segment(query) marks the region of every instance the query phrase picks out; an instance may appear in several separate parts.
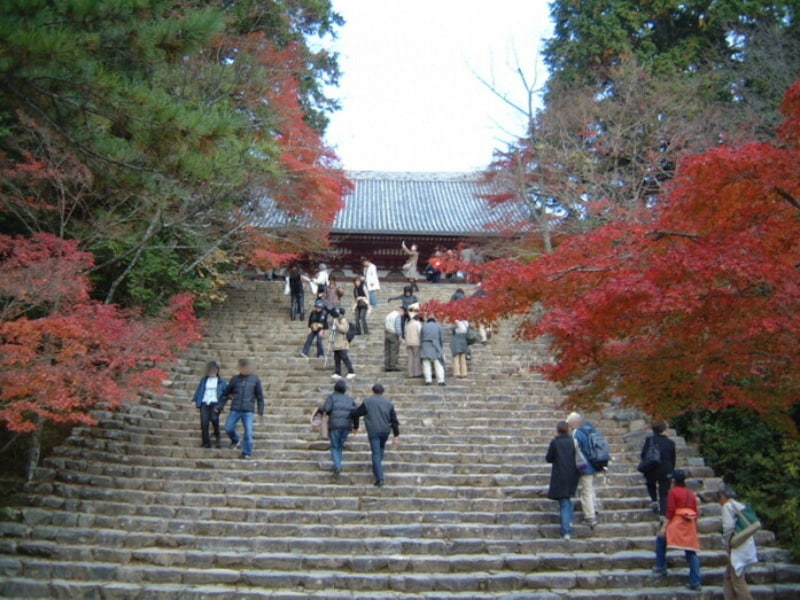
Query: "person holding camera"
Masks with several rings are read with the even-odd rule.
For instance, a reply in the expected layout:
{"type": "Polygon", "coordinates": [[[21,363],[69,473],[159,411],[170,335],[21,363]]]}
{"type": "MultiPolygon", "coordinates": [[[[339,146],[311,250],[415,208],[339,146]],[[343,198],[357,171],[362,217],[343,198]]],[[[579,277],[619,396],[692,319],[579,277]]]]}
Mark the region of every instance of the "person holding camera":
{"type": "Polygon", "coordinates": [[[318,300],[314,303],[314,307],[309,316],[308,323],[308,334],[304,346],[298,355],[303,358],[307,358],[313,344],[316,342],[317,354],[318,358],[324,357],[324,353],[323,340],[328,327],[327,313],[325,309],[324,301],[318,300]]]}

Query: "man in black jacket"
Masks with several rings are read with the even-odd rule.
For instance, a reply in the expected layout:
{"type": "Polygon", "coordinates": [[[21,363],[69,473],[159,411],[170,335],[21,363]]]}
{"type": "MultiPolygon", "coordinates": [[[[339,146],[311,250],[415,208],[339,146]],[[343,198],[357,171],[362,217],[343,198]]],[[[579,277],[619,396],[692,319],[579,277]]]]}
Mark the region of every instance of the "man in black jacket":
{"type": "Polygon", "coordinates": [[[373,396],[366,398],[362,404],[351,413],[353,418],[364,417],[372,455],[372,464],[376,487],[384,487],[384,475],[382,463],[386,444],[390,431],[394,434],[394,444],[399,444],[399,424],[393,404],[383,396],[384,390],[382,384],[375,384],[372,389],[373,396]]]}
{"type": "Polygon", "coordinates": [[[240,373],[231,379],[223,393],[221,401],[216,409],[221,413],[227,401],[231,398],[231,410],[225,424],[225,429],[231,440],[231,448],[240,448],[240,439],[236,432],[236,425],[241,419],[244,429],[244,435],[241,447],[242,451],[241,458],[247,460],[252,456],[253,446],[253,422],[256,409],[260,418],[264,415],[264,396],[261,381],[257,376],[251,373],[251,367],[249,359],[239,359],[238,364],[240,373]]]}
{"type": "Polygon", "coordinates": [[[560,528],[561,537],[565,540],[569,540],[572,533],[573,506],[572,499],[576,494],[579,478],[579,473],[576,466],[574,441],[569,432],[569,426],[567,422],[563,421],[557,424],[557,435],[550,443],[546,456],[546,461],[552,464],[552,468],[548,493],[548,498],[559,501],[561,527],[560,528]]]}
{"type": "Polygon", "coordinates": [[[328,426],[334,475],[338,476],[342,470],[343,449],[347,438],[351,430],[356,431],[359,425],[359,418],[353,415],[357,407],[354,399],[346,394],[347,388],[345,381],[339,380],[334,387],[334,393],[327,397],[324,404],[317,411],[328,415],[328,426]]]}
{"type": "Polygon", "coordinates": [[[667,425],[663,420],[652,424],[652,435],[647,437],[641,452],[641,457],[644,461],[649,453],[650,445],[655,445],[658,451],[659,461],[655,463],[644,473],[648,492],[651,498],[651,509],[656,513],[665,516],[667,508],[667,499],[671,484],[671,476],[675,468],[676,454],[674,441],[666,437],[667,425]]]}

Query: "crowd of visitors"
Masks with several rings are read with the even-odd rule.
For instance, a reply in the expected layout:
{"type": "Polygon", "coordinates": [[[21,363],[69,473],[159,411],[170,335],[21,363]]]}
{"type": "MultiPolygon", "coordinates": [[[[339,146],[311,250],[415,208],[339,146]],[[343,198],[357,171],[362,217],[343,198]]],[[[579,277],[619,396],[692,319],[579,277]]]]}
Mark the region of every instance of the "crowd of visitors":
{"type": "MultiPolygon", "coordinates": [[[[355,322],[351,324],[341,303],[344,293],[322,263],[313,278],[303,275],[297,267],[290,268],[286,281],[286,294],[291,297],[290,319],[304,319],[304,284],[308,284],[315,300],[308,317],[306,339],[300,355],[306,359],[314,346],[318,357],[325,357],[326,338],[333,355],[335,386],[316,411],[327,419],[333,475],[342,473],[345,442],[364,419],[369,442],[375,487],[385,485],[383,460],[390,434],[399,444],[399,424],[393,403],[385,397],[383,385],[377,383],[360,405],[349,395],[346,380],[356,377],[349,351],[354,336],[369,336],[368,316],[379,303],[380,282],[375,264],[365,258],[361,261],[365,271],[353,279],[353,310],[355,322]]],[[[641,448],[638,469],[643,475],[652,510],[659,517],[652,576],[655,580],[667,575],[669,549],[683,551],[688,567],[687,589],[694,592],[702,589],[697,522],[701,514],[698,498],[687,483],[687,471],[677,468],[675,443],[667,436],[668,424],[657,420],[641,448]]],[[[550,443],[544,460],[552,465],[547,496],[558,502],[559,529],[562,540],[569,541],[574,533],[574,497],[579,496],[584,522],[592,532],[600,521],[596,478],[607,471],[611,451],[600,430],[575,411],[556,424],[556,435],[550,443]]],[[[384,369],[388,372],[400,371],[400,349],[405,343],[408,378],[422,378],[426,385],[446,385],[444,329],[434,315],[421,315],[417,281],[418,251],[416,245],[407,246],[403,241],[402,248],[409,258],[402,270],[408,282],[400,296],[388,298],[389,302],[400,302],[384,316],[384,369]]],[[[220,374],[219,363],[210,360],[192,398],[200,414],[202,448],[208,448],[221,446],[219,416],[230,401],[230,412],[224,425],[231,447],[241,451],[241,459],[250,459],[254,449],[253,431],[255,414],[264,415],[264,395],[261,382],[245,358],[238,363],[239,371],[228,383],[220,374]],[[243,433],[241,439],[236,428],[241,421],[243,433]]],[[[726,600],[751,599],[745,578],[745,570],[758,561],[754,535],[742,537],[739,516],[747,507],[736,499],[736,492],[727,485],[715,496],[722,507],[722,538],[729,557],[724,576],[724,596],[726,600]]],[[[451,326],[450,346],[454,378],[467,378],[470,344],[487,340],[485,327],[473,335],[469,321],[457,319],[451,326]]],[[[466,297],[464,288],[458,288],[450,298],[454,303],[466,297]]],[[[473,295],[487,294],[479,285],[473,295]]]]}

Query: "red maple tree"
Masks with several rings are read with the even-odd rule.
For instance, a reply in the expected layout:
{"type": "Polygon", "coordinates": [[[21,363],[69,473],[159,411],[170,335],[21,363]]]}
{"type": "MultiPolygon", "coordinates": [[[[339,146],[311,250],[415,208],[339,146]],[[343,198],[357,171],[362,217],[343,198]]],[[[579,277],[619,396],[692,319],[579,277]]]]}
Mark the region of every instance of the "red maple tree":
{"type": "Polygon", "coordinates": [[[166,375],[160,366],[186,345],[199,338],[199,325],[189,295],[175,296],[160,317],[147,317],[136,311],[125,311],[115,306],[89,300],[90,282],[85,272],[93,263],[92,255],[79,250],[77,242],[42,233],[28,238],[0,235],[0,425],[13,432],[34,432],[44,422],[93,424],[91,411],[98,406],[113,408],[144,390],[157,388],[166,375]]]}
{"type": "Polygon", "coordinates": [[[523,315],[519,333],[530,338],[546,335],[555,360],[539,368],[551,379],[566,386],[569,404],[586,408],[616,398],[656,416],[667,417],[698,408],[748,407],[777,422],[785,418],[787,408],[800,399],[800,172],[800,80],[788,90],[782,107],[786,120],[775,143],[751,143],[736,147],[719,147],[685,159],[651,223],[612,222],[590,232],[569,237],[550,254],[526,264],[509,260],[495,261],[486,267],[485,287],[490,295],[434,308],[455,317],[489,320],[512,314],[523,315]]]}

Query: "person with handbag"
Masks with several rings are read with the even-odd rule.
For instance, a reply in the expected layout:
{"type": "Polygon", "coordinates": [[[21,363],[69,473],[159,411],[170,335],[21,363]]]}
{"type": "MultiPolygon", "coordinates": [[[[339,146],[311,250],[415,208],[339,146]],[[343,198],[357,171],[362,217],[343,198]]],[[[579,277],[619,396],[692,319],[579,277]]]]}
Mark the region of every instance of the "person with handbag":
{"type": "Polygon", "coordinates": [[[748,510],[746,506],[737,500],[735,490],[728,485],[717,492],[717,501],[722,505],[722,537],[729,556],[723,579],[724,600],[752,600],[752,596],[748,588],[745,576],[745,572],[748,567],[757,563],[757,551],[754,536],[756,525],[761,526],[757,520],[750,524],[744,514],[748,510]]]}
{"type": "Polygon", "coordinates": [[[335,477],[341,474],[344,446],[350,432],[359,430],[359,417],[352,414],[357,407],[354,399],[346,394],[347,386],[345,382],[338,379],[334,387],[334,392],[326,398],[325,402],[317,412],[328,416],[328,433],[330,441],[330,449],[333,466],[332,470],[335,477]]]}
{"type": "Polygon", "coordinates": [[[671,475],[672,487],[668,492],[666,514],[656,538],[656,564],[652,571],[653,577],[658,578],[667,576],[667,562],[666,557],[668,548],[684,550],[686,560],[689,567],[689,574],[687,588],[691,591],[701,591],[701,583],[700,564],[697,552],[700,548],[697,526],[699,512],[696,495],[686,487],[686,472],[677,468],[671,475]]]}

